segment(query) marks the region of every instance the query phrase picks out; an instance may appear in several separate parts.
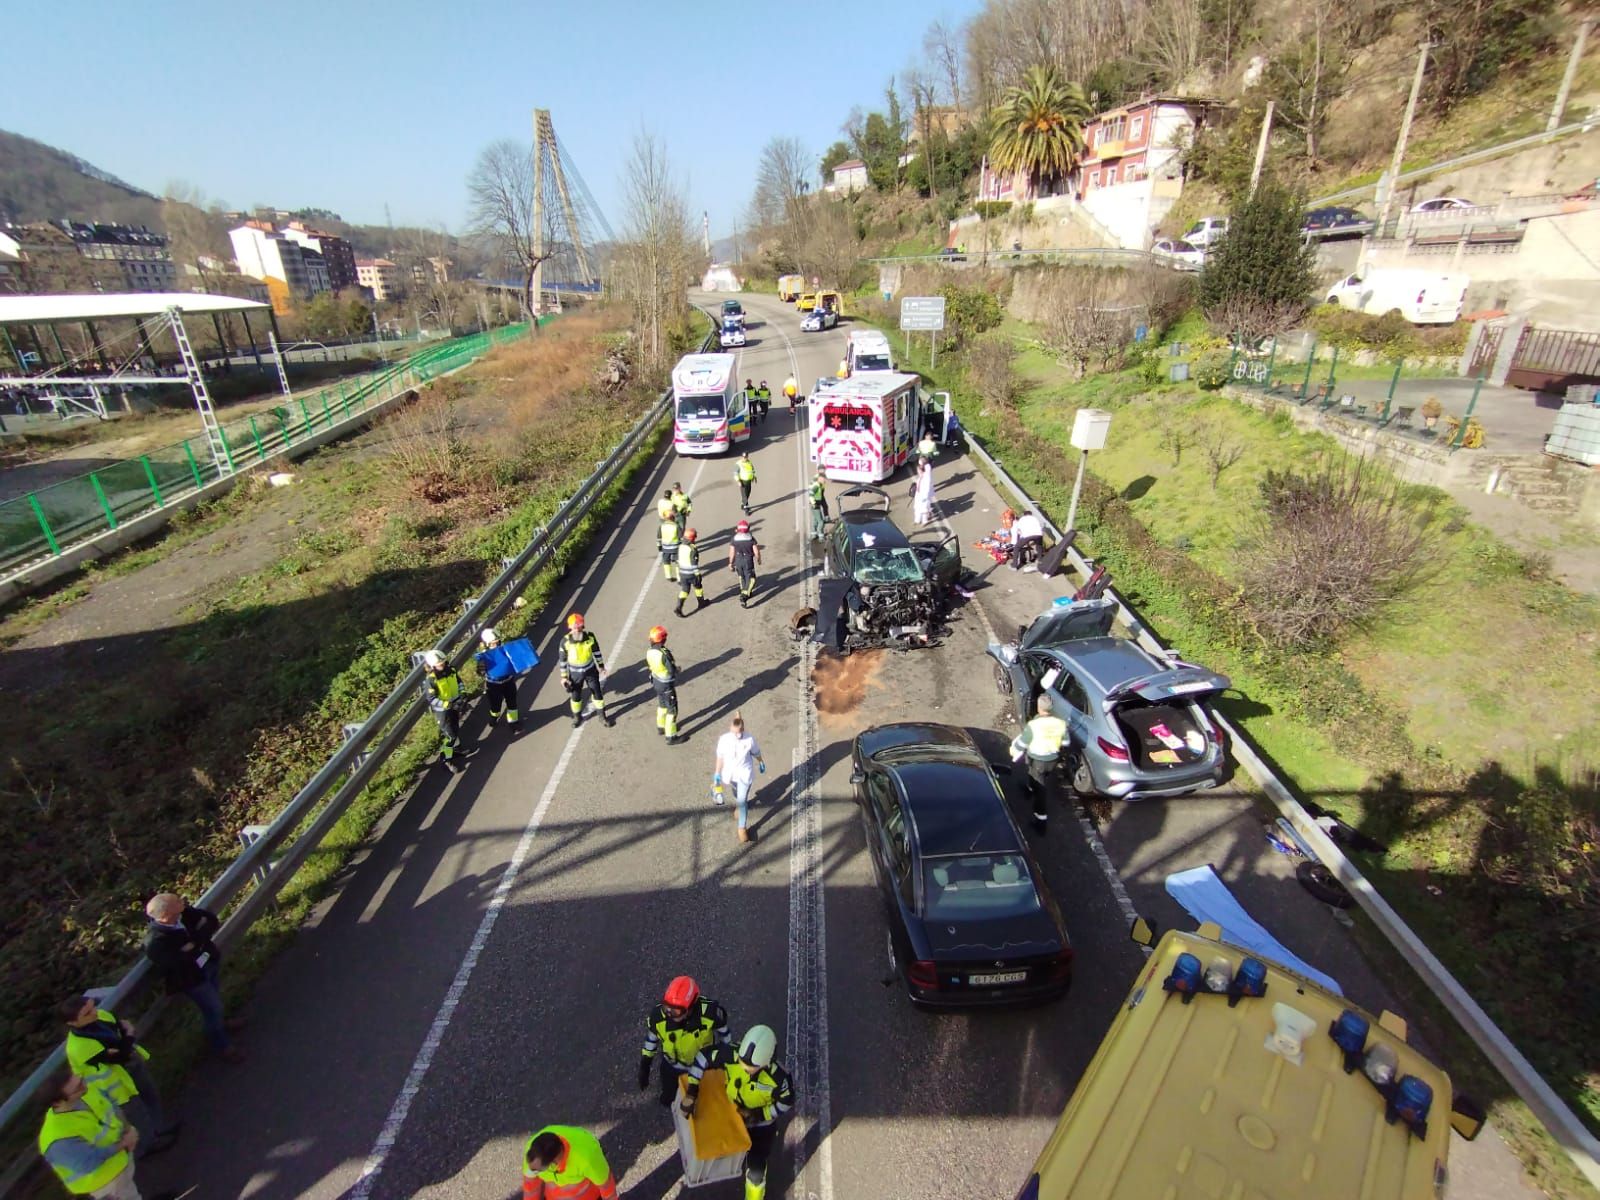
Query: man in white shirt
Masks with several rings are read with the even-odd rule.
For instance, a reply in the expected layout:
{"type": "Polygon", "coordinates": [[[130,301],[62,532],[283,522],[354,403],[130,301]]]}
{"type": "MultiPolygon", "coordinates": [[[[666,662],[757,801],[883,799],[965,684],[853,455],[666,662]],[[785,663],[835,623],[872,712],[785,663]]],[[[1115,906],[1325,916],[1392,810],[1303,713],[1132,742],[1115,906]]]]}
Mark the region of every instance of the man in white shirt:
{"type": "Polygon", "coordinates": [[[764,775],[766,766],[757,742],[746,730],[741,714],[736,713],[731,720],[729,729],[718,739],[713,780],[715,803],[723,804],[722,785],[733,787],[737,810],[737,838],[741,844],[751,841],[747,826],[748,800],[754,777],[753,763],[764,775]]]}
{"type": "Polygon", "coordinates": [[[1010,562],[1013,569],[1022,570],[1025,563],[1035,564],[1043,551],[1044,531],[1040,518],[1030,510],[1019,515],[1011,528],[1011,546],[1010,562]]]}

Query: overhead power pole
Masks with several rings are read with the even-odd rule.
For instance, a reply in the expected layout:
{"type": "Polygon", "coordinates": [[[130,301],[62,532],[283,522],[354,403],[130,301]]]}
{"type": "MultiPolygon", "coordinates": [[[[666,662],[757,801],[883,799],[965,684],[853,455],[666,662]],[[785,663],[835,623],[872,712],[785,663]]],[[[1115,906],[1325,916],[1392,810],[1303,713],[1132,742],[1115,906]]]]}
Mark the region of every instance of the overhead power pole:
{"type": "Polygon", "coordinates": [[[1275,111],[1275,101],[1268,100],[1260,131],[1256,153],[1251,176],[1249,193],[1253,196],[1258,184],[1262,171],[1267,150],[1275,111]]]}
{"type": "Polygon", "coordinates": [[[1547,124],[1546,132],[1553,132],[1561,123],[1578,67],[1585,49],[1587,35],[1593,17],[1579,17],[1574,44],[1547,124]]]}
{"type": "Polygon", "coordinates": [[[1379,233],[1385,228],[1398,184],[1398,180],[1425,73],[1428,53],[1431,48],[1429,43],[1424,42],[1419,47],[1419,57],[1402,124],[1395,146],[1391,162],[1388,187],[1381,203],[1375,233],[1379,233]]]}

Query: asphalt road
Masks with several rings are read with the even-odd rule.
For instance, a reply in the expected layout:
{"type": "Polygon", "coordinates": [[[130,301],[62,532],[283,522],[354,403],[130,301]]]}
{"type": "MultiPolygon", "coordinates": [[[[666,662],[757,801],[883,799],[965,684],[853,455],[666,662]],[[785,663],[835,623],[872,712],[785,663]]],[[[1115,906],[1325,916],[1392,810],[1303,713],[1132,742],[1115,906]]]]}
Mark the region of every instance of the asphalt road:
{"type": "MultiPolygon", "coordinates": [[[[204,1063],[181,1101],[188,1128],[180,1147],[141,1170],[145,1187],[195,1187],[194,1197],[509,1197],[518,1189],[523,1141],[546,1122],[584,1124],[599,1134],[626,1197],[653,1200],[683,1193],[670,1121],[633,1080],[644,1016],[670,976],[687,971],[729,1009],[735,1034],[757,1021],[773,1026],[801,1097],[768,1195],[859,1199],[1013,1195],[1098,1043],[1141,958],[1126,938],[1126,911],[1078,821],[1063,807],[1037,848],[1078,950],[1074,990],[1064,1002],[1017,1012],[921,1015],[886,981],[885,926],[847,784],[849,738],[872,723],[930,717],[973,728],[1001,756],[1006,725],[982,646],[1046,605],[1059,588],[988,563],[941,647],[906,654],[853,655],[842,672],[824,664],[813,691],[811,650],[789,640],[788,617],[815,587],[804,513],[805,440],[781,405],[750,442],[758,473],[753,524],[766,553],[757,606],[743,612],[723,561],[738,506],[732,459],[660,459],[534,635],[545,664],[554,663],[558,619],[578,607],[607,654],[613,730],[592,719],[574,733],[558,683],[544,666],[522,688],[529,729],[517,740],[469,721],[478,752],[460,778],[434,767],[392,815],[255,993],[243,1066],[204,1063]],[[654,551],[653,499],[674,479],[690,492],[708,569],[708,608],[678,620],[654,551]],[[737,844],[732,813],[708,801],[715,738],[740,710],[770,764],[757,789],[754,845],[737,844]],[[666,748],[657,736],[643,662],[648,627],[665,623],[685,679],[679,690],[688,744],[666,748]]],[[[838,363],[845,330],[802,336],[793,310],[768,297],[744,297],[753,325],[738,371],[777,388],[790,369],[807,386],[838,363]]],[[[1001,500],[963,457],[937,466],[939,512],[965,548],[997,523],[1001,500]]],[[[1153,825],[1127,844],[1163,859],[1165,819],[1152,805],[1153,825]]],[[[905,479],[891,485],[898,517],[910,526],[905,479]]],[[[1012,781],[1007,791],[1020,817],[1027,809],[1012,781]]],[[[701,1194],[737,1196],[734,1183],[701,1194]]]]}

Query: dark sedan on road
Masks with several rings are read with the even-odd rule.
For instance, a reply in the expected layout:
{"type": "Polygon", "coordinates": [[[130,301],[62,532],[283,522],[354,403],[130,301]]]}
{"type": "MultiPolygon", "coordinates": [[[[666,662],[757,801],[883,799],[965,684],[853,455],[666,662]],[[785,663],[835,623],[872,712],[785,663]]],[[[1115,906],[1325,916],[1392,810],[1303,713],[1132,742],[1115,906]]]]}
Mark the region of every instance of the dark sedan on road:
{"type": "Polygon", "coordinates": [[[852,782],[873,872],[886,905],[888,964],[918,1007],[1006,1005],[1057,999],[1070,988],[1074,955],[1058,906],[1042,881],[1039,870],[991,768],[965,729],[929,723],[902,723],[867,729],[854,740],[852,782]]]}
{"type": "Polygon", "coordinates": [[[1371,224],[1371,219],[1354,208],[1338,206],[1328,206],[1308,211],[1303,224],[1303,231],[1309,233],[1314,232],[1348,230],[1353,233],[1371,224]]]}

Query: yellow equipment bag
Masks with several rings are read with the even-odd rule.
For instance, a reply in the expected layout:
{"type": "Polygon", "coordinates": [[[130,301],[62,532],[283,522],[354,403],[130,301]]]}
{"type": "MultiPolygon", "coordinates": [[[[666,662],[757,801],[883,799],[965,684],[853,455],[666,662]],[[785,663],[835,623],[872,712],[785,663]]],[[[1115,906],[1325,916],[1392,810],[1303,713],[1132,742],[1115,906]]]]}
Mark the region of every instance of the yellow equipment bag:
{"type": "MultiPolygon", "coordinates": [[[[709,1160],[744,1154],[752,1147],[749,1134],[732,1102],[727,1096],[725,1072],[719,1069],[705,1071],[695,1111],[689,1121],[694,1144],[695,1158],[709,1160]]],[[[679,1079],[680,1096],[686,1091],[686,1076],[679,1079]]]]}

